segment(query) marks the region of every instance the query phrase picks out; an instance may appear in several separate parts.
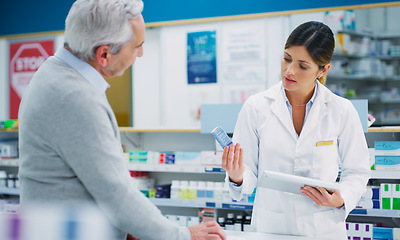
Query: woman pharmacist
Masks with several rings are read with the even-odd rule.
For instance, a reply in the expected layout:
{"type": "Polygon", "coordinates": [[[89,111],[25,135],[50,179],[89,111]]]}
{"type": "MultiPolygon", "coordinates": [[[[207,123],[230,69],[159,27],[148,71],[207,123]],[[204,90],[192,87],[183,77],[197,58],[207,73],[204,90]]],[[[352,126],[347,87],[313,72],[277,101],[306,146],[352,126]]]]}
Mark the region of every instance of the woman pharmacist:
{"type": "Polygon", "coordinates": [[[259,232],[305,236],[317,238],[346,239],[345,218],[356,205],[364,191],[370,174],[368,148],[358,115],[351,102],[332,93],[324,85],[334,48],[334,36],[329,27],[319,22],[306,22],[295,29],[287,39],[281,64],[281,75],[282,81],[265,91],[250,97],[244,105],[239,115],[234,133],[234,143],[229,147],[225,147],[222,159],[222,167],[226,170],[231,196],[238,201],[245,194],[252,193],[264,170],[268,170],[333,182],[337,180],[339,165],[341,165],[340,188],[332,193],[321,187],[316,189],[306,186],[301,189],[303,196],[264,188],[257,188],[252,220],[252,227],[259,232]]]}

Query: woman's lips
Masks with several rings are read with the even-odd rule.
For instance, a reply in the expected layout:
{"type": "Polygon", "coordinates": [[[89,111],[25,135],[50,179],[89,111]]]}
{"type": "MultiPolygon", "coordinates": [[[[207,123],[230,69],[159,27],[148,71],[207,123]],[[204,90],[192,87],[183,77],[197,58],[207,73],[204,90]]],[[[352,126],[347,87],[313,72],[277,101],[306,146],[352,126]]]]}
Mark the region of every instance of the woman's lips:
{"type": "Polygon", "coordinates": [[[296,83],[296,81],[289,78],[285,77],[285,80],[289,83],[296,83]]]}

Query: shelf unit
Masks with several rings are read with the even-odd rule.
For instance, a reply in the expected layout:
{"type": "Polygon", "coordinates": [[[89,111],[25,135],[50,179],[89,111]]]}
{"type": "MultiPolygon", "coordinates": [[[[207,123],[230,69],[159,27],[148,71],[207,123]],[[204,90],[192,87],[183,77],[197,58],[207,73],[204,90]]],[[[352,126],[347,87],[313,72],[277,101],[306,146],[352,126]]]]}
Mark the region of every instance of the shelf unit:
{"type": "Polygon", "coordinates": [[[0,195],[8,195],[19,196],[20,192],[20,189],[18,188],[12,188],[0,187],[0,195]]]}
{"type": "Polygon", "coordinates": [[[400,64],[400,48],[398,50],[389,52],[391,48],[395,49],[395,46],[400,46],[400,35],[398,34],[384,34],[362,33],[351,31],[342,31],[337,34],[342,34],[351,39],[352,42],[361,42],[360,49],[352,49],[354,45],[345,40],[343,41],[349,44],[341,47],[348,50],[350,47],[350,52],[340,52],[340,49],[336,49],[331,62],[332,66],[327,78],[327,86],[334,92],[344,97],[351,98],[363,98],[369,100],[369,110],[376,119],[375,125],[400,125],[400,91],[398,94],[396,89],[400,89],[400,74],[399,70],[400,64]],[[395,99],[391,99],[390,94],[397,96],[395,99]],[[383,94],[383,91],[389,91],[383,94]]]}
{"type": "MultiPolygon", "coordinates": [[[[199,129],[141,129],[125,127],[120,129],[122,142],[125,146],[127,151],[134,150],[169,151],[214,151],[216,147],[215,139],[209,134],[202,134],[199,129]]],[[[172,180],[191,180],[214,181],[224,181],[225,173],[221,167],[217,166],[210,166],[167,164],[154,164],[132,163],[127,162],[128,169],[135,171],[145,171],[149,172],[149,177],[155,178],[157,184],[171,183],[172,180]]],[[[229,202],[222,202],[187,200],[157,199],[149,199],[165,214],[175,214],[178,212],[182,215],[197,215],[198,208],[213,208],[223,213],[229,211],[251,211],[253,207],[253,203],[229,202]]],[[[373,127],[368,129],[366,136],[369,145],[373,147],[373,142],[377,140],[400,140],[400,127],[373,127]]],[[[355,209],[350,214],[349,218],[354,217],[369,217],[377,219],[400,219],[400,211],[396,210],[366,209],[355,209]]],[[[371,179],[378,180],[400,180],[400,172],[394,171],[373,171],[371,179]]],[[[18,169],[19,159],[0,159],[0,167],[6,167],[9,169],[18,169]]],[[[0,139],[13,139],[18,138],[18,131],[14,130],[8,131],[0,130],[0,139]]],[[[6,195],[19,196],[19,189],[11,188],[0,188],[0,194],[6,195]]]]}

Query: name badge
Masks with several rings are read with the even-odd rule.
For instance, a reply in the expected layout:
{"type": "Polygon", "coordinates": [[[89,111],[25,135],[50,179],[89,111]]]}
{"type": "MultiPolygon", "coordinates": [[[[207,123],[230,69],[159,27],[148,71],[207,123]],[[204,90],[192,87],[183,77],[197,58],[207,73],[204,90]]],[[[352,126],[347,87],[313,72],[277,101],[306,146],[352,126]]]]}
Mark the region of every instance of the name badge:
{"type": "Polygon", "coordinates": [[[331,140],[329,141],[321,141],[316,143],[316,146],[324,146],[333,145],[333,142],[335,141],[331,140]]]}

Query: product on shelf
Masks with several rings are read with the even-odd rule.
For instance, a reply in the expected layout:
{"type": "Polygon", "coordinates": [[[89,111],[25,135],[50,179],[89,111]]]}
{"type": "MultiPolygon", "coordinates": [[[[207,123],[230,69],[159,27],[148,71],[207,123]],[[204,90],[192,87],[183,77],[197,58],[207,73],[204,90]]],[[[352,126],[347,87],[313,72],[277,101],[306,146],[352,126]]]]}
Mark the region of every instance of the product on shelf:
{"type": "Polygon", "coordinates": [[[8,141],[6,142],[0,142],[0,158],[5,159],[14,158],[18,158],[19,154],[18,147],[18,141],[8,141]]]}
{"type": "MultiPolygon", "coordinates": [[[[170,192],[171,194],[171,184],[165,184],[163,185],[157,185],[156,188],[156,192],[154,197],[157,198],[169,198],[171,197],[170,192]]],[[[151,194],[150,193],[150,198],[152,198],[151,194]]]]}
{"type": "Polygon", "coordinates": [[[171,186],[171,191],[170,195],[171,199],[179,199],[180,185],[180,181],[178,180],[173,180],[171,186]]]}
{"type": "Polygon", "coordinates": [[[210,151],[194,152],[196,151],[180,151],[172,152],[174,151],[163,152],[159,152],[139,150],[133,150],[129,152],[129,162],[137,164],[170,164],[190,166],[220,166],[222,161],[222,152],[210,151]]]}
{"type": "Polygon", "coordinates": [[[197,191],[198,186],[197,181],[189,181],[188,192],[187,198],[191,200],[196,200],[197,198],[197,191]]]}
{"type": "Polygon", "coordinates": [[[7,187],[7,175],[6,171],[0,171],[0,188],[4,188],[7,187]]]}
{"type": "Polygon", "coordinates": [[[223,230],[225,230],[225,218],[223,217],[218,217],[218,221],[217,221],[219,225],[220,225],[223,230]]]}
{"type": "Polygon", "coordinates": [[[182,180],[183,181],[180,181],[179,195],[179,199],[188,199],[188,191],[189,185],[188,181],[186,181],[182,180]]]}
{"type": "Polygon", "coordinates": [[[234,215],[233,213],[229,213],[228,212],[227,217],[225,224],[225,229],[228,230],[234,231],[234,223],[235,225],[234,215]]]}
{"type": "Polygon", "coordinates": [[[246,215],[243,223],[243,231],[245,232],[249,232],[253,231],[251,229],[251,216],[247,215],[247,217],[246,215]]]}
{"type": "Polygon", "coordinates": [[[18,129],[18,119],[10,119],[8,120],[0,121],[0,129],[18,129]]]}
{"type": "Polygon", "coordinates": [[[357,223],[347,222],[346,224],[347,236],[350,238],[348,239],[371,240],[373,239],[373,225],[371,224],[361,223],[357,223]]]}
{"type": "Polygon", "coordinates": [[[237,231],[243,231],[243,215],[237,215],[235,221],[234,226],[234,230],[237,231]]]}

